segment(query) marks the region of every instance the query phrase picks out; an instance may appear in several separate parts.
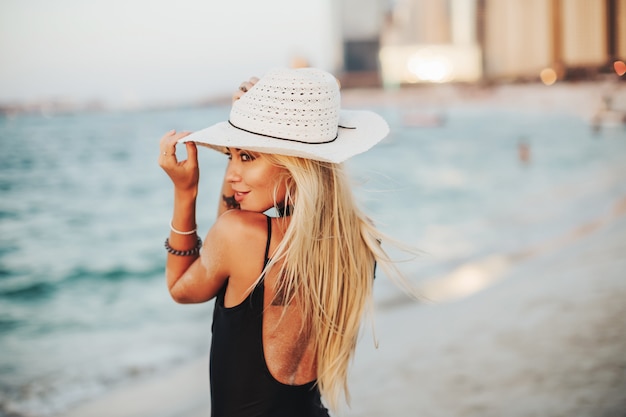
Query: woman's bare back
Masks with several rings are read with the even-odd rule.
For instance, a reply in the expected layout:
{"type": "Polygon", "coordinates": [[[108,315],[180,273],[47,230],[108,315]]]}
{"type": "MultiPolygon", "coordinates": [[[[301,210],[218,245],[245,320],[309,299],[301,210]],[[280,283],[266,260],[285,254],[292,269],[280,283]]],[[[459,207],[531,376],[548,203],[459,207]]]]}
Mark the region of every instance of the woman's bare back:
{"type": "MultiPolygon", "coordinates": [[[[302,385],[316,379],[317,375],[315,352],[309,326],[304,325],[296,299],[285,306],[281,297],[275,297],[275,286],[280,265],[274,265],[266,274],[264,278],[263,347],[266,365],[270,373],[278,382],[288,385],[302,385]]],[[[262,271],[263,261],[262,257],[267,241],[267,222],[264,215],[253,215],[243,215],[246,226],[246,232],[240,246],[241,250],[240,255],[241,262],[234,270],[229,280],[224,304],[228,307],[240,304],[248,295],[256,279],[262,271]]],[[[280,243],[289,224],[289,218],[272,219],[272,231],[269,250],[270,258],[280,243]]]]}

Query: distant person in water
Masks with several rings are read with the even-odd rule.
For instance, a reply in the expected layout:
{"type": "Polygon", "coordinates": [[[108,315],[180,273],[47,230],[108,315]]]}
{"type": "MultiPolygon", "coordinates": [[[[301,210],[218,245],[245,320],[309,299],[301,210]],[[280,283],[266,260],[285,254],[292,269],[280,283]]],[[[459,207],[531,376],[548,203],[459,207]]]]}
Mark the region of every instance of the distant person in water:
{"type": "Polygon", "coordinates": [[[518,142],[518,157],[521,163],[525,165],[530,163],[531,156],[530,149],[530,145],[526,139],[527,138],[521,138],[518,142]]]}
{"type": "Polygon", "coordinates": [[[328,416],[327,408],[336,409],[343,393],[347,396],[348,366],[354,354],[358,334],[366,308],[371,307],[374,272],[377,262],[391,275],[398,272],[380,244],[385,239],[356,204],[342,162],[371,148],[388,134],[388,125],[379,115],[368,111],[346,111],[340,109],[340,94],[337,81],[331,74],[317,69],[275,69],[259,80],[255,78],[243,83],[235,94],[229,120],[193,133],[169,131],[160,141],[159,163],[174,183],[174,204],[170,236],[164,243],[167,251],[166,278],[171,297],[179,303],[200,303],[216,298],[213,318],[210,366],[212,416],[290,416],[328,416]],[[199,186],[199,171],[196,145],[204,145],[224,153],[228,159],[216,220],[202,243],[196,232],[196,198],[199,186]],[[187,160],[179,160],[175,150],[178,143],[186,144],[187,160]]]}

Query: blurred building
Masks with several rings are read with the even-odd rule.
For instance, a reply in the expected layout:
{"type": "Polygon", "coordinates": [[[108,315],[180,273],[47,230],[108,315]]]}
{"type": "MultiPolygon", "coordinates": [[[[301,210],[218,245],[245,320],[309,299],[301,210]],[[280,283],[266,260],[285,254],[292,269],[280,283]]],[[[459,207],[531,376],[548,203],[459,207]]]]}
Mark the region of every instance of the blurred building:
{"type": "Polygon", "coordinates": [[[583,78],[592,77],[612,66],[613,61],[626,58],[626,0],[481,0],[480,20],[484,23],[481,43],[484,53],[484,74],[487,79],[535,79],[545,70],[552,70],[558,78],[583,78]]]}
{"type": "Polygon", "coordinates": [[[349,75],[346,79],[395,85],[423,82],[473,82],[487,80],[545,80],[588,78],[610,71],[615,61],[626,60],[626,0],[365,0],[344,0],[342,13],[344,72],[349,75]]]}
{"type": "Polygon", "coordinates": [[[389,14],[384,30],[381,34],[381,43],[380,60],[382,81],[387,85],[422,82],[441,82],[456,81],[475,82],[482,78],[482,67],[481,52],[477,34],[477,17],[476,0],[399,0],[389,14]]]}
{"type": "Polygon", "coordinates": [[[381,45],[381,34],[383,30],[387,6],[387,0],[342,0],[341,5],[341,33],[343,41],[342,49],[343,53],[343,72],[350,75],[341,80],[344,86],[357,85],[379,85],[380,76],[379,53],[381,45]]]}

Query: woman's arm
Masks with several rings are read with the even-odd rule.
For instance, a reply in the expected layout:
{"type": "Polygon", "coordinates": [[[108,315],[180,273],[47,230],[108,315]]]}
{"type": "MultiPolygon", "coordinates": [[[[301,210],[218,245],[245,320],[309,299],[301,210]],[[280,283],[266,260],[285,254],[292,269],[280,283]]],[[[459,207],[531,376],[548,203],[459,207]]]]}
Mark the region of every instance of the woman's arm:
{"type": "MultiPolygon", "coordinates": [[[[196,232],[196,200],[198,191],[199,171],[196,145],[192,142],[185,143],[188,156],[187,160],[178,161],[176,154],[176,145],[178,141],[189,134],[189,132],[177,133],[173,130],[164,135],[160,142],[159,164],[171,179],[174,185],[174,210],[171,221],[171,232],[166,244],[168,248],[166,267],[166,276],[168,288],[173,298],[179,302],[202,302],[213,298],[228,276],[223,250],[227,246],[224,241],[229,235],[216,223],[208,233],[203,248],[203,261],[200,260],[198,246],[200,242],[196,232]]],[[[218,210],[218,221],[224,212],[240,207],[234,199],[234,193],[229,183],[224,178],[218,210]]],[[[233,103],[258,82],[257,78],[253,77],[241,84],[232,97],[233,103]]]]}
{"type": "Polygon", "coordinates": [[[168,288],[173,299],[180,303],[199,303],[207,301],[215,297],[230,275],[231,257],[232,253],[228,228],[219,218],[208,233],[201,251],[201,257],[197,257],[189,267],[178,277],[166,271],[168,288]]]}
{"type": "MultiPolygon", "coordinates": [[[[196,199],[198,191],[199,171],[197,157],[197,149],[195,143],[187,143],[186,147],[188,158],[180,162],[176,155],[176,142],[190,133],[186,132],[177,132],[173,130],[168,132],[161,138],[159,164],[171,179],[174,185],[174,207],[170,225],[171,229],[167,242],[170,248],[179,251],[186,251],[191,250],[197,245],[198,239],[196,232],[196,199]]],[[[166,273],[168,284],[177,280],[197,259],[199,255],[183,256],[168,253],[166,265],[166,273]]]]}
{"type": "MultiPolygon", "coordinates": [[[[209,271],[199,260],[199,245],[200,241],[196,232],[196,202],[199,180],[199,172],[196,145],[191,142],[185,143],[188,157],[185,161],[179,161],[175,153],[177,141],[190,134],[186,132],[177,133],[171,130],[163,136],[160,143],[160,149],[159,164],[171,179],[174,185],[174,206],[171,221],[171,231],[166,243],[168,250],[166,265],[166,279],[168,288],[175,301],[183,303],[206,301],[213,297],[225,279],[219,271],[209,271]]],[[[207,238],[212,237],[210,232],[207,238]]]]}

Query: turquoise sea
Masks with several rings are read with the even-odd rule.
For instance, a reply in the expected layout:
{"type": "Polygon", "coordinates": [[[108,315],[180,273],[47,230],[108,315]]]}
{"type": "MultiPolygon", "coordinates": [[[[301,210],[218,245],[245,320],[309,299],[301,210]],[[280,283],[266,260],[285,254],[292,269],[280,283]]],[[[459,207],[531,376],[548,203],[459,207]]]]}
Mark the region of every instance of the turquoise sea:
{"type": "MultiPolygon", "coordinates": [[[[163,241],[168,234],[173,195],[170,181],[157,165],[160,136],[169,129],[195,130],[227,118],[226,106],[130,112],[88,113],[57,115],[22,115],[0,118],[0,416],[54,416],[75,404],[132,381],[153,376],[201,356],[208,351],[212,305],[179,306],[170,299],[165,286],[163,241]]],[[[606,214],[626,193],[626,127],[613,127],[594,132],[585,120],[575,115],[556,111],[519,111],[463,105],[428,110],[440,117],[441,125],[411,128],[402,122],[410,109],[389,105],[372,108],[388,118],[393,133],[375,149],[348,162],[357,194],[367,211],[385,232],[425,251],[424,258],[400,264],[401,269],[416,283],[493,254],[516,253],[563,235],[606,214]],[[529,145],[530,161],[522,162],[517,154],[520,143],[529,145]]],[[[220,182],[227,162],[223,155],[200,148],[201,180],[198,215],[199,229],[204,235],[214,219],[220,182]]],[[[398,291],[378,280],[377,298],[381,301],[398,291]]]]}

